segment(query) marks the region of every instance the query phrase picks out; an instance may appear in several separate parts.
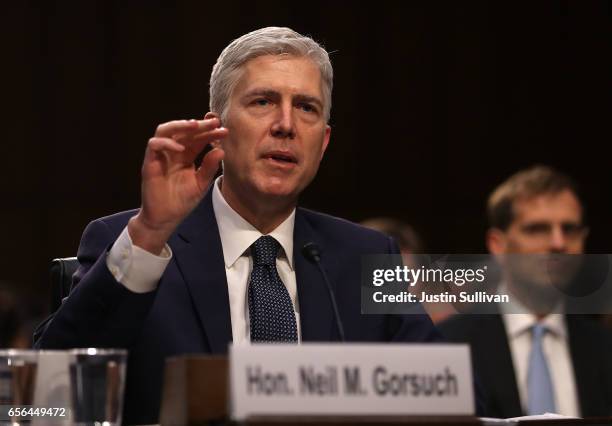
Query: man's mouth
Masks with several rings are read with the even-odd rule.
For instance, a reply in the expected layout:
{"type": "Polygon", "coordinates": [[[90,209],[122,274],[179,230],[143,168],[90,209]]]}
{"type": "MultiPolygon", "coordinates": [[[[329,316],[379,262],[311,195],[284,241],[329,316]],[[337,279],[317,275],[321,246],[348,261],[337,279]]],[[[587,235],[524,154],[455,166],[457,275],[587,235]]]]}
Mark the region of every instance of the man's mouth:
{"type": "Polygon", "coordinates": [[[293,164],[297,164],[297,158],[292,154],[288,152],[276,151],[272,151],[264,154],[263,159],[271,160],[277,163],[289,165],[293,164]]]}

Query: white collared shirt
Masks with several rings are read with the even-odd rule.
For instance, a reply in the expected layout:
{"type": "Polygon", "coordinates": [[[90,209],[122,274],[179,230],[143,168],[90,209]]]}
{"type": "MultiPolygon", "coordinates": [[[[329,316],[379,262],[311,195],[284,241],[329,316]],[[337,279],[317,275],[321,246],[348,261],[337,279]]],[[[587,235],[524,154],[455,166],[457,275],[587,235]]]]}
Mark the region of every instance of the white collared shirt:
{"type": "MultiPolygon", "coordinates": [[[[543,318],[540,322],[545,325],[548,331],[543,338],[543,350],[548,364],[555,393],[555,403],[557,413],[576,417],[580,415],[574,371],[570,353],[567,329],[564,315],[560,313],[552,313],[543,318]]],[[[532,334],[531,329],[538,321],[537,317],[532,314],[521,314],[515,312],[529,312],[514,297],[509,304],[499,304],[508,339],[521,403],[523,411],[527,411],[528,392],[527,385],[527,379],[529,359],[532,343],[532,334]]]]}
{"type": "MultiPolygon", "coordinates": [[[[212,197],[213,209],[219,230],[225,266],[228,290],[233,342],[238,343],[250,342],[249,316],[247,295],[249,279],[252,268],[252,259],[250,255],[250,247],[262,234],[235,211],[225,200],[219,188],[222,177],[215,179],[212,197]]],[[[107,258],[107,265],[116,280],[132,291],[142,293],[154,290],[172,256],[170,248],[167,244],[161,254],[157,256],[133,245],[126,226],[112,247],[107,258]]],[[[295,208],[287,219],[269,234],[278,241],[281,247],[276,263],[279,276],[288,290],[294,309],[299,340],[301,341],[300,321],[297,296],[297,285],[293,261],[293,234],[295,218],[295,208]]]]}
{"type": "MultiPolygon", "coordinates": [[[[252,268],[252,259],[249,248],[255,241],[263,235],[229,206],[222,194],[219,187],[221,176],[215,181],[212,197],[212,203],[219,230],[222,246],[227,279],[233,338],[234,343],[249,341],[250,334],[248,304],[247,299],[249,278],[252,268]]],[[[297,295],[297,287],[293,261],[293,236],[295,217],[295,208],[286,220],[269,234],[279,242],[282,248],[276,261],[278,273],[289,293],[294,309],[298,331],[298,340],[301,336],[297,295]]]]}

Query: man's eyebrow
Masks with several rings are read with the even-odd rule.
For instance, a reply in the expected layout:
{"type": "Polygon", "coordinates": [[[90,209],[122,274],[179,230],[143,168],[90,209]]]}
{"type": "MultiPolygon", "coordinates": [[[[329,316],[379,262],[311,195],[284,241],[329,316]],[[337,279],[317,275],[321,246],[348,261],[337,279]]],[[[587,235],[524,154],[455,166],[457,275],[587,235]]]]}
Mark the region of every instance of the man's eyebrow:
{"type": "Polygon", "coordinates": [[[539,220],[535,221],[530,221],[523,224],[522,227],[525,228],[537,226],[552,226],[552,224],[550,221],[544,220],[539,220]]]}
{"type": "MultiPolygon", "coordinates": [[[[280,93],[274,90],[270,89],[259,88],[255,88],[245,93],[244,98],[256,97],[257,96],[262,96],[276,99],[280,97],[280,93]]],[[[293,96],[293,100],[298,102],[313,103],[317,105],[321,108],[323,108],[323,104],[322,100],[317,97],[309,95],[303,94],[298,94],[293,96]]]]}
{"type": "Polygon", "coordinates": [[[279,97],[280,95],[277,91],[269,89],[257,88],[256,88],[247,92],[244,96],[245,98],[252,97],[261,96],[273,98],[271,97],[279,97]]]}

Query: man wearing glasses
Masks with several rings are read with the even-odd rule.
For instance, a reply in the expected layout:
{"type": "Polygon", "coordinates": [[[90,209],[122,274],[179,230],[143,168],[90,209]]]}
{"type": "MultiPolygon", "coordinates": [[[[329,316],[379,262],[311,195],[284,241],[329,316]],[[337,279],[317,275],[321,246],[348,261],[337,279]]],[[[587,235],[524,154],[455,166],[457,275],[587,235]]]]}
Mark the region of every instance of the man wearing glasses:
{"type": "Polygon", "coordinates": [[[487,400],[486,411],[489,416],[505,418],[554,412],[570,416],[607,416],[612,414],[612,346],[609,332],[592,320],[567,314],[561,296],[576,276],[580,261],[579,255],[583,253],[588,230],[584,224],[584,212],[575,184],[570,178],[548,167],[536,166],[517,173],[498,186],[489,197],[487,208],[490,227],[485,238],[489,251],[497,257],[501,267],[501,283],[499,292],[510,295],[511,303],[497,305],[498,315],[459,315],[442,324],[441,331],[450,340],[470,343],[475,369],[482,383],[487,400]]]}

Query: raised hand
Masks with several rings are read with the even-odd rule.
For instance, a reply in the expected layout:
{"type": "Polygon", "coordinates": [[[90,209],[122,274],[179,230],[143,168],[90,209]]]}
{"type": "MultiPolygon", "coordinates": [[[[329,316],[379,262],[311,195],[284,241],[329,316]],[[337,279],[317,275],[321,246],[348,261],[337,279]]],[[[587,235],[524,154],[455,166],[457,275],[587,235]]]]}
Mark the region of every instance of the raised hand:
{"type": "Polygon", "coordinates": [[[154,254],[159,254],[172,233],[181,222],[198,204],[207,190],[217,170],[224,154],[223,150],[216,147],[205,155],[200,167],[196,170],[194,166],[195,159],[207,144],[216,142],[227,136],[228,130],[220,126],[219,118],[211,117],[200,121],[194,120],[185,120],[171,121],[158,126],[154,135],[148,142],[142,167],[141,197],[142,203],[140,212],[129,221],[128,230],[134,244],[154,254]]]}

